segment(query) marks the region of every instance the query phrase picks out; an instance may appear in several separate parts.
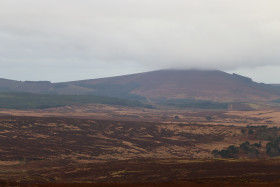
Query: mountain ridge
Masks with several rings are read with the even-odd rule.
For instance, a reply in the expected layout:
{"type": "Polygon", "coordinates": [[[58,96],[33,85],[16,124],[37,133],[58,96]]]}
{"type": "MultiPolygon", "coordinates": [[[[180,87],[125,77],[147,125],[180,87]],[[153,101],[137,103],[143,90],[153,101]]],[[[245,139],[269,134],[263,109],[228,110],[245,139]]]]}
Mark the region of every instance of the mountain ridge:
{"type": "Polygon", "coordinates": [[[0,92],[24,92],[44,94],[75,95],[101,95],[125,98],[134,99],[184,99],[209,100],[221,102],[268,101],[278,99],[280,98],[279,88],[275,86],[267,84],[254,82],[252,79],[236,74],[231,74],[218,70],[172,70],[160,70],[120,76],[104,78],[82,80],[57,83],[52,83],[48,81],[17,81],[5,79],[0,79],[0,92]]]}

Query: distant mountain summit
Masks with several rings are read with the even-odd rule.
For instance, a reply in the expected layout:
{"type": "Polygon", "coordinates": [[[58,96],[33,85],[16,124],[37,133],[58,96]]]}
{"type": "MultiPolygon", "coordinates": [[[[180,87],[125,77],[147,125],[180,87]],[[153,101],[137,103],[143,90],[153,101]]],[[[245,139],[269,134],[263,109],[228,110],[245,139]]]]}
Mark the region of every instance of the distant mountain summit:
{"type": "Polygon", "coordinates": [[[253,82],[250,78],[245,77],[235,74],[230,74],[220,71],[214,70],[210,71],[196,70],[160,70],[158,71],[154,71],[142,73],[121,76],[106,78],[87,80],[76,81],[60,83],[40,82],[27,82],[13,81],[4,79],[0,79],[0,92],[28,92],[37,93],[60,94],[89,95],[102,95],[126,98],[130,98],[165,99],[185,99],[208,100],[221,102],[252,101],[268,101],[280,98],[279,88],[266,84],[253,82]]]}

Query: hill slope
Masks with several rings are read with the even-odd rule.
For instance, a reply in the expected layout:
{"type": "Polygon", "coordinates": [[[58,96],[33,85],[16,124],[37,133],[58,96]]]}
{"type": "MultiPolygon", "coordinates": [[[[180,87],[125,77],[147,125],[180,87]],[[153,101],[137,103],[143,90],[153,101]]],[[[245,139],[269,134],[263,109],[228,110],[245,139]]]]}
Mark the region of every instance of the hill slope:
{"type": "Polygon", "coordinates": [[[71,84],[82,87],[92,88],[98,92],[106,94],[131,94],[141,96],[152,99],[157,99],[161,98],[168,99],[195,99],[200,100],[225,101],[267,101],[279,98],[279,94],[275,88],[269,85],[260,83],[253,82],[250,78],[245,77],[235,74],[230,74],[220,71],[210,71],[188,70],[162,70],[158,71],[137,74],[108,78],[71,82],[71,84]]]}
{"type": "Polygon", "coordinates": [[[58,83],[51,83],[46,81],[40,82],[33,82],[29,81],[23,82],[0,79],[0,92],[25,92],[49,94],[85,95],[101,95],[125,98],[136,99],[146,98],[149,99],[186,99],[209,100],[221,102],[244,101],[268,101],[280,98],[280,94],[277,87],[270,85],[254,82],[249,78],[234,74],[230,74],[220,71],[183,70],[162,70],[157,71],[106,78],[58,83]]]}

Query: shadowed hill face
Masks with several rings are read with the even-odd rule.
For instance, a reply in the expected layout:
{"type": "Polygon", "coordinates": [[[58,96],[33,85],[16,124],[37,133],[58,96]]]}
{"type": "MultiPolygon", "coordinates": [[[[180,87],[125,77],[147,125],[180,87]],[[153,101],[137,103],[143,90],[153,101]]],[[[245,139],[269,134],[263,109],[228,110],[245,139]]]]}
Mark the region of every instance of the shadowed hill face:
{"type": "Polygon", "coordinates": [[[5,79],[0,79],[0,92],[22,92],[41,93],[48,93],[50,92],[52,87],[52,83],[48,81],[27,81],[23,82],[21,81],[17,81],[5,79]]]}
{"type": "Polygon", "coordinates": [[[15,87],[20,83],[17,81],[10,80],[4,79],[0,79],[0,92],[4,92],[11,91],[13,87],[15,87]]]}
{"type": "Polygon", "coordinates": [[[156,99],[160,98],[171,99],[197,99],[202,100],[225,101],[265,101],[279,98],[278,94],[272,86],[253,82],[251,79],[235,74],[230,74],[220,71],[210,71],[188,70],[160,70],[162,71],[157,71],[123,76],[91,80],[73,82],[73,84],[85,87],[91,87],[93,88],[98,85],[112,85],[119,86],[119,88],[126,87],[125,91],[135,95],[139,95],[147,98],[156,99]],[[132,88],[129,91],[128,87],[132,88]]]}
{"type": "Polygon", "coordinates": [[[135,99],[147,98],[150,99],[186,99],[209,100],[221,102],[242,101],[268,101],[280,98],[280,95],[277,87],[269,85],[254,82],[249,78],[234,74],[230,74],[220,71],[183,70],[162,70],[157,71],[106,78],[87,80],[60,83],[40,82],[27,82],[13,81],[4,79],[0,79],[0,92],[22,92],[43,93],[47,93],[75,95],[101,95],[126,98],[135,99]]]}

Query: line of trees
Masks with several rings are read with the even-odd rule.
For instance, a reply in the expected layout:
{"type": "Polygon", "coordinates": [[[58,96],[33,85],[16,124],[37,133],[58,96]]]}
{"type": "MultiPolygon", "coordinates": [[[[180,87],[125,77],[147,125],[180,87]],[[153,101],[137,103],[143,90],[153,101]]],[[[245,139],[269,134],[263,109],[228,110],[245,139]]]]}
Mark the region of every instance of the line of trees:
{"type": "Polygon", "coordinates": [[[239,154],[244,154],[248,156],[246,157],[253,158],[257,158],[259,155],[259,150],[261,147],[261,143],[257,143],[251,144],[247,141],[243,143],[238,147],[234,145],[231,145],[229,146],[225,149],[220,150],[220,151],[216,149],[212,151],[212,153],[215,157],[230,158],[238,158],[239,156],[239,154]]]}

